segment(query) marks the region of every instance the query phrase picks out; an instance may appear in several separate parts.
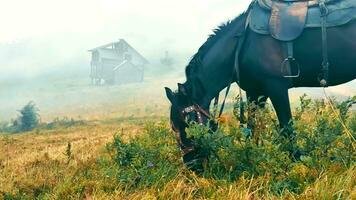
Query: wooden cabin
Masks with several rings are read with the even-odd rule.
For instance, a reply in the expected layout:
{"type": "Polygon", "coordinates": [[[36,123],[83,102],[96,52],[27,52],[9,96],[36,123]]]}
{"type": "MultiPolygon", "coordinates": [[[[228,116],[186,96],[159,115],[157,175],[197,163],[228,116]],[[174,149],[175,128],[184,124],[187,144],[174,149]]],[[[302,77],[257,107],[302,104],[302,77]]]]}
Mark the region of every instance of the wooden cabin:
{"type": "Polygon", "coordinates": [[[136,50],[123,39],[120,39],[119,41],[100,46],[88,51],[92,54],[91,64],[91,68],[90,77],[92,81],[92,84],[98,85],[107,84],[123,84],[141,82],[144,80],[144,72],[145,66],[149,62],[136,50]]]}

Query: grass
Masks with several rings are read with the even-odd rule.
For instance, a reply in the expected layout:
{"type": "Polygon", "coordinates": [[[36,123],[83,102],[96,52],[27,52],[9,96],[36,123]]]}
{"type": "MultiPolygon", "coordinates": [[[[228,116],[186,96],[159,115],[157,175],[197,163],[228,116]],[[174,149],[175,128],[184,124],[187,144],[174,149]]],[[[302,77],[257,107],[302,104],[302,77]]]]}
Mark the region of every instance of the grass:
{"type": "MultiPolygon", "coordinates": [[[[275,115],[270,109],[257,113],[256,133],[252,139],[244,136],[233,116],[228,117],[220,131],[214,135],[206,134],[204,127],[192,126],[188,133],[196,138],[196,144],[208,151],[209,157],[204,174],[198,175],[186,169],[180,159],[180,154],[166,117],[122,117],[99,121],[88,121],[69,125],[58,123],[51,128],[45,127],[24,134],[0,135],[0,199],[356,199],[356,173],[355,156],[350,137],[346,134],[331,107],[321,101],[311,101],[304,97],[302,105],[294,111],[296,132],[298,137],[298,147],[309,153],[300,161],[291,160],[282,148],[285,141],[279,137],[279,133],[275,125],[275,115]],[[247,151],[250,157],[243,157],[247,151]]],[[[356,126],[356,114],[352,112],[342,112],[345,106],[337,103],[342,119],[355,138],[356,126]]]]}
{"type": "Polygon", "coordinates": [[[130,129],[132,134],[137,134],[140,128],[130,123],[121,124],[111,123],[104,123],[94,121],[68,128],[60,127],[53,129],[38,129],[30,133],[11,135],[0,135],[0,192],[20,193],[39,190],[51,187],[61,182],[68,176],[74,175],[77,170],[95,160],[97,156],[102,149],[103,145],[112,140],[114,134],[122,129],[130,129]],[[68,143],[71,143],[71,149],[73,157],[72,161],[67,164],[66,151],[68,143]]]}

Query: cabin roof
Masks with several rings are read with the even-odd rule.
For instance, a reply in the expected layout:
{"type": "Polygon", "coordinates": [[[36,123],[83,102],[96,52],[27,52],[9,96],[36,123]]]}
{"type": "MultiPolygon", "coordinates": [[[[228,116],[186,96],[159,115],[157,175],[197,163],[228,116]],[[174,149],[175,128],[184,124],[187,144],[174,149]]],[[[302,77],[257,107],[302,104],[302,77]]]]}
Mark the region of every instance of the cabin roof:
{"type": "Polygon", "coordinates": [[[107,48],[111,47],[115,46],[115,44],[123,43],[134,52],[135,56],[137,56],[141,58],[145,64],[147,64],[149,63],[147,59],[144,57],[135,49],[127,42],[123,39],[119,39],[119,41],[117,42],[113,42],[103,45],[97,47],[89,50],[89,52],[99,51],[99,52],[102,56],[106,58],[117,59],[117,56],[113,50],[114,49],[109,49],[107,48]]]}

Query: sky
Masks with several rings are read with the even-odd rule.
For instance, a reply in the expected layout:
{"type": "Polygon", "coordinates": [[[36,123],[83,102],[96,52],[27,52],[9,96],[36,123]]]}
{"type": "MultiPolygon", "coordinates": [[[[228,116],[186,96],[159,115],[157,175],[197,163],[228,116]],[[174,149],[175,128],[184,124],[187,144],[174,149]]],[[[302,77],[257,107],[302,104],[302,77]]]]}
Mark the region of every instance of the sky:
{"type": "Polygon", "coordinates": [[[76,67],[67,63],[77,63],[82,67],[89,62],[90,56],[87,50],[94,47],[123,38],[124,38],[144,55],[150,57],[161,55],[166,49],[178,54],[192,55],[205,40],[213,28],[225,21],[232,19],[246,9],[250,1],[244,0],[227,0],[223,1],[213,0],[152,0],[148,1],[136,0],[17,0],[0,0],[0,22],[1,26],[0,37],[0,67],[8,73],[0,75],[0,78],[13,74],[29,76],[48,70],[67,66],[69,68],[76,67]]]}
{"type": "MultiPolygon", "coordinates": [[[[87,72],[89,67],[90,57],[89,49],[123,38],[126,40],[152,63],[159,60],[166,50],[170,51],[172,55],[182,60],[182,72],[190,58],[204,42],[215,27],[224,22],[234,18],[247,9],[251,1],[247,0],[153,0],[147,1],[135,0],[12,0],[0,0],[0,70],[0,81],[18,78],[30,78],[59,71],[74,72],[81,70],[87,72]]],[[[352,84],[342,91],[347,94],[350,87],[356,88],[355,80],[352,84]]],[[[352,90],[356,93],[356,89],[352,90]]]]}
{"type": "Polygon", "coordinates": [[[121,25],[122,34],[125,34],[139,30],[141,34],[146,32],[150,33],[152,30],[145,30],[162,26],[182,28],[201,28],[208,24],[212,26],[219,22],[224,21],[235,16],[244,10],[248,5],[249,1],[245,0],[230,0],[222,2],[215,0],[182,0],[178,1],[168,0],[152,0],[148,1],[136,0],[40,0],[34,0],[30,1],[22,0],[2,1],[1,5],[0,20],[3,29],[0,34],[0,41],[5,42],[12,41],[23,38],[47,36],[51,34],[65,33],[80,34],[86,35],[92,32],[100,33],[115,30],[121,25]],[[122,29],[129,29],[124,32],[122,29]],[[139,29],[143,26],[144,30],[139,29]]]}

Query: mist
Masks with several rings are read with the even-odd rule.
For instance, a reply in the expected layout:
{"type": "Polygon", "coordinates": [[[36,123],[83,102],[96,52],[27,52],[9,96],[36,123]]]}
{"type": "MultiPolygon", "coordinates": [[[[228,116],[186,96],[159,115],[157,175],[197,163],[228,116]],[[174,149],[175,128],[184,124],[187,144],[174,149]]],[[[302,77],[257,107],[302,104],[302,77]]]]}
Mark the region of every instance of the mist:
{"type": "Polygon", "coordinates": [[[64,69],[69,68],[68,63],[81,63],[85,68],[89,61],[88,49],[123,38],[148,58],[160,56],[163,50],[171,50],[176,54],[191,55],[204,41],[213,28],[220,23],[233,18],[247,7],[248,1],[229,1],[222,3],[215,1],[191,1],[185,0],[177,2],[171,1],[156,0],[145,2],[135,0],[131,1],[110,1],[106,0],[82,1],[52,1],[38,0],[27,2],[17,0],[9,2],[5,2],[6,6],[1,9],[0,22],[3,27],[0,35],[1,67],[5,72],[2,77],[14,74],[18,75],[21,69],[21,75],[29,76],[38,74],[58,68],[64,69]]]}
{"type": "MultiPolygon", "coordinates": [[[[163,86],[175,87],[176,82],[184,80],[184,69],[190,58],[204,42],[213,29],[221,23],[233,18],[243,12],[251,1],[239,0],[228,0],[223,2],[215,0],[184,0],[178,1],[156,0],[147,1],[131,0],[102,0],[52,1],[40,0],[28,1],[14,0],[2,2],[0,10],[0,23],[2,27],[0,33],[0,120],[9,120],[16,117],[18,110],[29,101],[34,101],[39,108],[43,120],[50,120],[56,117],[61,117],[65,116],[88,119],[96,119],[121,115],[130,116],[130,109],[153,109],[159,105],[168,105],[164,98],[163,86]],[[89,80],[90,60],[91,56],[88,50],[104,44],[116,41],[120,38],[124,39],[151,62],[146,69],[145,82],[140,84],[132,84],[125,86],[114,86],[92,87],[89,80]],[[174,59],[174,67],[167,69],[158,62],[166,50],[174,59]],[[140,105],[140,101],[149,95],[147,105],[140,105]]],[[[356,94],[356,81],[345,85],[329,89],[330,93],[334,95],[346,96],[356,94]]],[[[320,90],[302,89],[292,90],[298,95],[306,91],[315,96],[322,96],[320,90]]]]}

